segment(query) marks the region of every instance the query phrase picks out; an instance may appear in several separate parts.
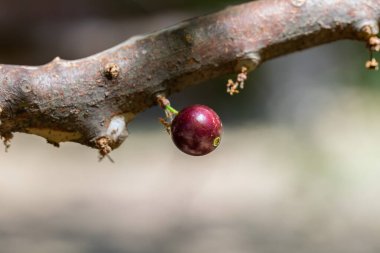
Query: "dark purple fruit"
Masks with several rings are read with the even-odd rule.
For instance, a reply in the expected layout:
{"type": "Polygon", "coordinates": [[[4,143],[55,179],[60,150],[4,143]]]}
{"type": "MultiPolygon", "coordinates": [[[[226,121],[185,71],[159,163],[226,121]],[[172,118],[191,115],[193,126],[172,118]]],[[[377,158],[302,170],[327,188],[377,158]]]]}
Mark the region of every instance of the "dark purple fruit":
{"type": "Polygon", "coordinates": [[[209,107],[202,105],[193,105],[188,107],[187,107],[179,112],[174,119],[171,125],[171,133],[172,139],[175,144],[180,150],[189,155],[198,156],[206,155],[215,149],[220,143],[222,131],[222,124],[218,115],[209,107]]]}

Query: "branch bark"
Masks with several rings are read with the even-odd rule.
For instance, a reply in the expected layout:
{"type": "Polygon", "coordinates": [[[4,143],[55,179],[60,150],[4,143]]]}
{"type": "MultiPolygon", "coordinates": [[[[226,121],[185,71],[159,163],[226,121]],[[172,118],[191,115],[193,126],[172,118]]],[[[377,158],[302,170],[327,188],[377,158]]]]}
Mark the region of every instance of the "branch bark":
{"type": "Polygon", "coordinates": [[[87,58],[71,61],[63,60],[58,57],[46,65],[35,67],[28,66],[0,65],[0,134],[7,143],[14,132],[21,132],[35,134],[45,137],[49,142],[55,145],[65,141],[72,141],[99,149],[105,154],[119,146],[127,136],[126,126],[136,114],[156,104],[156,94],[168,96],[187,87],[224,74],[238,72],[244,65],[250,72],[264,62],[275,57],[341,39],[366,40],[378,33],[378,25],[380,18],[380,0],[261,0],[229,8],[214,14],[193,19],[154,33],[134,37],[112,48],[87,58]]]}

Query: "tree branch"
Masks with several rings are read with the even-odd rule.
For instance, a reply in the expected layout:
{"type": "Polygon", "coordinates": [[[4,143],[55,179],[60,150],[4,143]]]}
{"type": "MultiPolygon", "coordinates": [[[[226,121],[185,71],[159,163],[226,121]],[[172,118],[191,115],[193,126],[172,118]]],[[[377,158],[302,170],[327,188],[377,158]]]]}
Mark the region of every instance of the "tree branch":
{"type": "Polygon", "coordinates": [[[218,76],[239,71],[244,66],[251,72],[261,63],[278,56],[337,40],[348,39],[368,41],[378,33],[378,25],[380,18],[380,0],[261,0],[229,8],[218,13],[193,19],[154,33],[134,37],[108,50],[80,60],[68,61],[57,58],[45,65],[36,67],[5,65],[0,65],[0,134],[5,142],[9,141],[14,131],[35,134],[45,137],[51,143],[57,145],[61,142],[71,141],[97,148],[105,154],[119,146],[127,136],[126,124],[138,113],[155,104],[157,94],[168,96],[172,93],[180,91],[186,87],[218,76]]]}

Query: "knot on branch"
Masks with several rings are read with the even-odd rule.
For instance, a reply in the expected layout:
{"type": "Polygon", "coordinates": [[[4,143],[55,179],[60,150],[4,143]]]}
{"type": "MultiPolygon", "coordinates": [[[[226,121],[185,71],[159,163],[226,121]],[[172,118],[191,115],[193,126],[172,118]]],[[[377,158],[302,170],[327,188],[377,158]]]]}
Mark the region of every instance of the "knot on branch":
{"type": "Polygon", "coordinates": [[[119,75],[120,71],[120,67],[117,64],[113,63],[108,63],[105,67],[104,71],[104,75],[107,79],[111,80],[116,79],[119,75]]]}
{"type": "Polygon", "coordinates": [[[95,142],[95,146],[99,151],[99,152],[102,158],[103,157],[107,155],[113,150],[120,146],[128,136],[128,133],[125,118],[124,116],[114,116],[111,120],[105,133],[102,135],[96,138],[95,142]]]}

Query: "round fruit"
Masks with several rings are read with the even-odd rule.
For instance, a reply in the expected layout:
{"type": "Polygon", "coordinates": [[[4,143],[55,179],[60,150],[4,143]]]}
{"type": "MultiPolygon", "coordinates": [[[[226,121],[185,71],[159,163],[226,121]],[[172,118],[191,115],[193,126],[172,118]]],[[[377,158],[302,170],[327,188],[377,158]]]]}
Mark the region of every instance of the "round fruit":
{"type": "Polygon", "coordinates": [[[194,105],[187,107],[179,112],[174,119],[171,125],[171,133],[172,139],[176,146],[182,151],[187,154],[195,156],[200,156],[205,155],[216,149],[220,142],[222,131],[222,124],[218,115],[209,107],[202,105],[194,105]]]}

